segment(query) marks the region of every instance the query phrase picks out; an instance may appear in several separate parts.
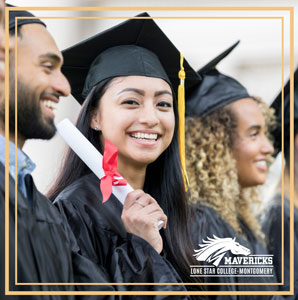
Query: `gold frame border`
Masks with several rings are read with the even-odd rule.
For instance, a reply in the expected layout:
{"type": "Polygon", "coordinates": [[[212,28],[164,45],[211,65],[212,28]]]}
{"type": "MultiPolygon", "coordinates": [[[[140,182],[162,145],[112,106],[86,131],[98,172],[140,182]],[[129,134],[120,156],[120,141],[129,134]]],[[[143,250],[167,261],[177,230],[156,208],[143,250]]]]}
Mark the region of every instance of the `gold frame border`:
{"type": "MultiPolygon", "coordinates": [[[[293,80],[294,74],[294,11],[293,7],[10,7],[6,7],[5,10],[5,36],[6,42],[5,57],[5,66],[6,78],[9,79],[9,50],[7,46],[9,42],[9,31],[8,29],[9,11],[16,10],[35,10],[82,11],[113,11],[117,10],[122,11],[147,10],[156,11],[154,10],[187,11],[193,10],[200,11],[248,11],[286,11],[290,12],[290,109],[290,161],[292,162],[294,157],[293,140],[293,136],[294,130],[293,126],[294,116],[293,106],[294,102],[294,84],[293,80]]],[[[197,295],[201,294],[214,295],[286,295],[292,294],[294,290],[293,283],[294,266],[290,263],[290,291],[286,291],[276,292],[272,291],[220,292],[207,291],[201,292],[105,292],[54,291],[49,292],[17,291],[9,291],[9,243],[9,233],[8,229],[9,223],[8,217],[9,205],[9,193],[5,192],[5,294],[10,295],[81,295],[90,294],[95,295],[112,294],[135,295],[137,294],[150,295],[166,294],[171,295],[197,295]]],[[[7,79],[5,82],[5,176],[5,190],[9,191],[9,174],[7,166],[9,158],[8,154],[9,144],[9,130],[8,115],[9,83],[7,79]]],[[[290,261],[293,261],[293,250],[294,243],[293,239],[294,229],[294,224],[293,213],[294,203],[293,199],[294,193],[294,165],[290,163],[290,208],[291,212],[290,217],[290,261]]],[[[188,18],[203,19],[261,19],[261,17],[190,17],[188,18]]],[[[66,17],[65,19],[77,19],[81,18],[88,19],[128,19],[124,17],[66,17]]],[[[282,87],[284,86],[284,44],[282,44],[282,87]]],[[[284,28],[283,17],[263,17],[265,19],[282,19],[282,40],[284,40],[284,28]]],[[[189,17],[156,17],[156,19],[184,19],[189,17]]],[[[34,285],[74,285],[76,283],[68,284],[64,283],[42,284],[38,283],[34,285]]],[[[45,19],[60,19],[63,17],[41,17],[45,19]]],[[[138,285],[159,285],[155,283],[144,283],[138,285]]],[[[17,199],[17,180],[16,178],[15,190],[17,199]]],[[[80,283],[75,285],[94,285],[96,284],[84,284],[80,283]]],[[[284,96],[282,88],[282,107],[284,96]]],[[[241,285],[262,285],[260,284],[244,284],[241,285]]],[[[283,187],[283,171],[282,173],[282,189],[283,187]]],[[[196,285],[211,285],[202,283],[196,285]]],[[[15,131],[17,139],[17,125],[15,131]]],[[[15,149],[17,149],[17,143],[15,143],[15,149]]],[[[282,193],[282,204],[283,198],[284,193],[282,193]]],[[[115,283],[108,283],[109,286],[115,283]]],[[[219,282],[213,285],[220,285],[219,282]]],[[[164,285],[174,285],[172,284],[161,284],[164,285]]],[[[17,36],[16,38],[16,48],[17,46],[17,36]]],[[[17,104],[17,94],[16,96],[16,106],[17,104]]],[[[16,212],[17,210],[17,201],[16,203],[16,212]]],[[[282,241],[283,239],[283,230],[282,232],[282,241]]],[[[19,285],[29,285],[23,284],[19,283],[19,285]]],[[[185,283],[182,285],[191,285],[185,283]]],[[[269,284],[274,285],[281,283],[269,284]]],[[[283,144],[282,146],[282,154],[283,152],[283,144]]],[[[17,224],[15,227],[17,232],[17,224]]]]}

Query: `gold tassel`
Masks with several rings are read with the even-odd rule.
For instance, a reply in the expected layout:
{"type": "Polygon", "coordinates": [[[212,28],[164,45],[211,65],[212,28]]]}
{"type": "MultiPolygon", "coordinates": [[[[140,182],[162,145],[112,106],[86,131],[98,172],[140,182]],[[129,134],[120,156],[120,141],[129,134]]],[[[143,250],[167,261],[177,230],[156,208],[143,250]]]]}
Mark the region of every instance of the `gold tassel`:
{"type": "Polygon", "coordinates": [[[181,52],[180,55],[180,72],[179,70],[178,76],[180,80],[180,84],[178,87],[178,104],[179,126],[178,132],[179,142],[179,148],[181,165],[183,178],[184,180],[185,189],[187,192],[188,188],[189,182],[186,170],[185,151],[185,90],[184,83],[186,75],[184,70],[183,63],[184,58],[181,52]]]}

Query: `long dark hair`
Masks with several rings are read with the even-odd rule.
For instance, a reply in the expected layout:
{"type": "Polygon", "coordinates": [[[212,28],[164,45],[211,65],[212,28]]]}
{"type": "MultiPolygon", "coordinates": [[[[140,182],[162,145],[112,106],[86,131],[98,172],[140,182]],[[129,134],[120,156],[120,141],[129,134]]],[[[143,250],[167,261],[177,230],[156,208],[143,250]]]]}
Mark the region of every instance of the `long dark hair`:
{"type": "MultiPolygon", "coordinates": [[[[201,282],[197,277],[190,277],[190,265],[197,264],[193,256],[193,244],[191,238],[189,226],[189,217],[188,198],[185,192],[180,163],[178,143],[178,114],[176,101],[174,101],[175,127],[174,135],[171,143],[167,149],[162,153],[158,159],[147,166],[144,188],[144,191],[156,199],[163,210],[168,217],[168,225],[166,229],[161,231],[164,243],[164,249],[168,259],[173,265],[182,278],[184,282],[197,283],[201,282]]],[[[102,149],[100,144],[98,132],[90,128],[91,113],[98,105],[100,99],[111,83],[113,79],[108,79],[103,81],[93,88],[84,102],[82,108],[78,117],[76,126],[102,154],[102,149]]],[[[84,163],[71,149],[68,149],[59,176],[47,194],[48,198],[53,201],[63,189],[81,177],[91,172],[89,168],[84,163]]]]}

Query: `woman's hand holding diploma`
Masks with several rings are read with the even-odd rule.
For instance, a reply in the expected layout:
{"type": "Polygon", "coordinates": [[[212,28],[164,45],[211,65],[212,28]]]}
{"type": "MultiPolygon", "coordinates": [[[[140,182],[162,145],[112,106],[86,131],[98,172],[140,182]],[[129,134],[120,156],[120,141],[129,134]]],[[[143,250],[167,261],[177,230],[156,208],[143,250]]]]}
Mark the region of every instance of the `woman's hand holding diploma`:
{"type": "Polygon", "coordinates": [[[159,230],[158,225],[158,221],[162,220],[164,223],[163,228],[166,228],[167,218],[163,211],[155,199],[154,199],[148,194],[141,190],[135,190],[129,193],[128,193],[124,203],[121,219],[126,229],[126,231],[140,237],[147,241],[159,254],[163,248],[163,242],[159,230]]]}

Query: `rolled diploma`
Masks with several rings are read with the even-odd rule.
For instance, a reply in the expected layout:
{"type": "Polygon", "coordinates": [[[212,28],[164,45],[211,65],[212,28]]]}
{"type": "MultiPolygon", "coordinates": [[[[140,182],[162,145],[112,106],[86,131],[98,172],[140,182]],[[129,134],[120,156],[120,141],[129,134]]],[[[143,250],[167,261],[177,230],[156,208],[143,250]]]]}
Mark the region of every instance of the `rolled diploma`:
{"type": "MultiPolygon", "coordinates": [[[[58,132],[69,146],[80,158],[91,170],[96,176],[100,179],[105,176],[104,171],[102,167],[102,155],[89,141],[67,118],[56,124],[56,127],[58,132]]],[[[112,192],[116,197],[123,205],[127,195],[130,192],[134,190],[128,183],[124,186],[112,186],[112,192]]],[[[164,223],[161,219],[158,223],[158,228],[161,229],[164,223]]]]}

